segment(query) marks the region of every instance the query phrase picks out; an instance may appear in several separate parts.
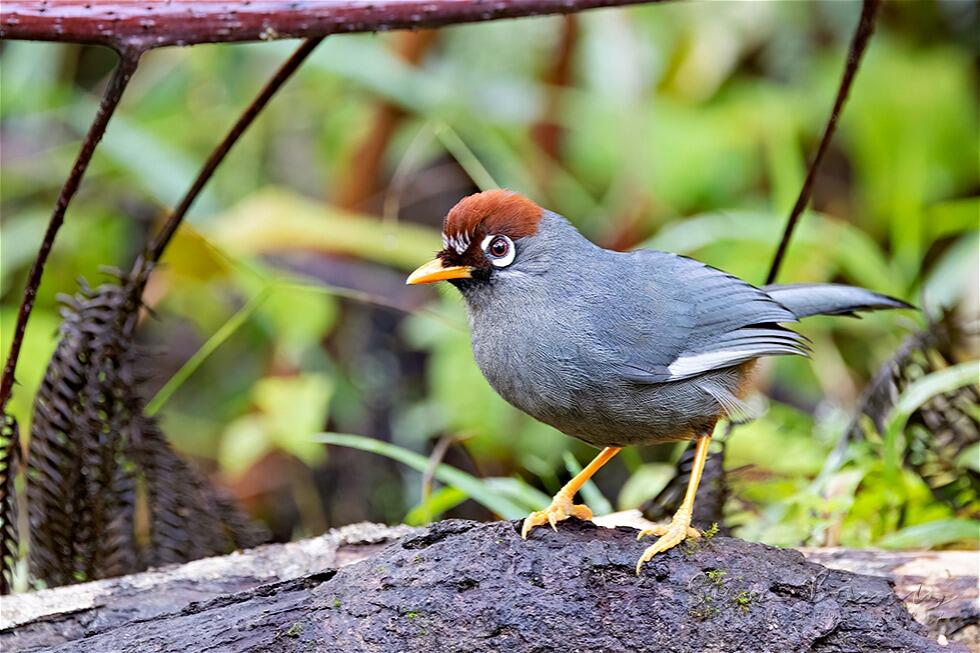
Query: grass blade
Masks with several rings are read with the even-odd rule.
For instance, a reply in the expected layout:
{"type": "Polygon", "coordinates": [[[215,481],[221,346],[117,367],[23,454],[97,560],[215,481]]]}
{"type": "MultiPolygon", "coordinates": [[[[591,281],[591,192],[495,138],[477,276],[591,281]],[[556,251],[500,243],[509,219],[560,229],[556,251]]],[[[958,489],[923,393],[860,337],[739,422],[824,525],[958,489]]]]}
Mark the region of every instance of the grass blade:
{"type": "Polygon", "coordinates": [[[466,172],[472,181],[483,191],[499,188],[499,186],[492,176],[458,134],[446,123],[440,123],[436,130],[436,136],[444,147],[466,172]]]}
{"type": "Polygon", "coordinates": [[[469,498],[466,493],[456,487],[448,486],[434,491],[429,497],[418,504],[407,513],[404,519],[404,523],[415,526],[427,524],[439,518],[447,511],[459,505],[469,498]]]}
{"type": "MultiPolygon", "coordinates": [[[[441,482],[461,490],[470,498],[486,508],[498,514],[505,519],[519,519],[526,516],[526,510],[509,499],[501,495],[487,483],[467,473],[443,463],[436,466],[434,476],[441,482]]],[[[428,458],[412,451],[389,443],[358,435],[331,433],[320,433],[313,436],[316,441],[321,443],[348,447],[385,456],[408,466],[423,474],[429,463],[428,458]]]]}
{"type": "Polygon", "coordinates": [[[160,409],[183,384],[203,363],[216,350],[244,324],[261,305],[269,295],[271,288],[267,285],[257,293],[217,330],[187,361],[167,382],[156,394],[147,405],[144,412],[148,416],[154,416],[160,409]]]}
{"type": "Polygon", "coordinates": [[[960,542],[977,542],[980,538],[980,521],[968,519],[945,519],[907,527],[885,536],[876,543],[879,547],[890,549],[915,549],[930,548],[960,542]]]}
{"type": "Polygon", "coordinates": [[[519,503],[524,507],[526,512],[542,509],[550,504],[551,497],[518,478],[496,477],[494,478],[487,478],[484,482],[505,496],[519,503]]]}

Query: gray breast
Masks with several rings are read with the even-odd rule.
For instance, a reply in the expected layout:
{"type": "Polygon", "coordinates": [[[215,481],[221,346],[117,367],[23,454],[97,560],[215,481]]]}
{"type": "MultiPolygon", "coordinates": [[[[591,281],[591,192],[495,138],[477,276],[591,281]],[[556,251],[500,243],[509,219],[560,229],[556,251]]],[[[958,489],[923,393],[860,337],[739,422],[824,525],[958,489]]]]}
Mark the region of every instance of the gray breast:
{"type": "MultiPolygon", "coordinates": [[[[640,383],[623,375],[615,357],[622,354],[609,345],[607,333],[600,338],[596,325],[602,323],[603,305],[595,303],[598,296],[615,302],[616,288],[607,286],[623,273],[614,269],[617,255],[588,244],[591,250],[576,242],[562,243],[560,239],[550,239],[550,248],[558,241],[562,251],[528,252],[525,266],[497,275],[495,282],[466,294],[475,360],[492,387],[507,401],[537,419],[596,446],[620,446],[684,439],[702,434],[712,427],[720,409],[716,401],[692,382],[640,383]],[[533,265],[538,259],[550,262],[548,269],[533,265]],[[576,256],[589,261],[589,265],[572,263],[576,256]]],[[[723,386],[734,387],[740,381],[734,369],[711,373],[723,386]]]]}
{"type": "MultiPolygon", "coordinates": [[[[575,338],[568,337],[555,342],[559,336],[571,336],[556,324],[547,339],[505,330],[473,339],[473,352],[478,365],[492,387],[507,401],[537,419],[563,432],[596,446],[625,446],[687,439],[710,431],[719,413],[719,405],[692,381],[652,384],[639,383],[604,372],[602,363],[589,351],[574,344],[575,338]]],[[[732,369],[709,374],[725,386],[736,386],[740,380],[732,369]]]]}

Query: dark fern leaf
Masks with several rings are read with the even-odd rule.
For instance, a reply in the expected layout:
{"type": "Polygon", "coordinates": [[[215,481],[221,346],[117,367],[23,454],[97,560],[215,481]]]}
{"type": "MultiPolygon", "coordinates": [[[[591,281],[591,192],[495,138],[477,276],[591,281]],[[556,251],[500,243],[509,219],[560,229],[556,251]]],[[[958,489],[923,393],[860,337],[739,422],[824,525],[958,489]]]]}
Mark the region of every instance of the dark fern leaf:
{"type": "Polygon", "coordinates": [[[83,502],[84,485],[81,443],[92,437],[81,396],[89,381],[87,372],[92,348],[91,337],[81,326],[83,315],[80,304],[89,299],[90,289],[84,286],[79,295],[81,302],[66,298],[59,344],[50,362],[35,401],[32,433],[29,445],[28,472],[29,481],[27,490],[32,544],[30,560],[32,574],[51,585],[67,584],[84,573],[76,564],[81,556],[76,553],[78,537],[77,502],[83,502]]]}
{"type": "Polygon", "coordinates": [[[137,514],[139,502],[133,464],[123,457],[122,463],[115,467],[107,501],[107,511],[111,516],[106,525],[106,532],[100,537],[101,549],[99,556],[101,562],[100,577],[115,577],[146,568],[140,552],[145,544],[141,543],[138,535],[137,514]]]}
{"type": "Polygon", "coordinates": [[[10,593],[13,580],[13,572],[17,562],[18,550],[17,516],[14,487],[17,465],[20,458],[20,443],[18,433],[18,425],[13,416],[0,413],[0,594],[5,595],[10,593]]]}
{"type": "Polygon", "coordinates": [[[29,556],[31,573],[51,586],[130,573],[155,565],[187,561],[256,543],[255,530],[246,527],[250,521],[231,504],[224,505],[206,479],[176,455],[154,421],[143,414],[144,403],[137,393],[136,350],[132,336],[140,307],[138,299],[142,283],[107,283],[94,290],[83,284],[79,294],[64,300],[61,337],[36,398],[29,454],[27,489],[32,543],[29,556]]]}
{"type": "Polygon", "coordinates": [[[154,421],[144,416],[140,433],[140,442],[133,449],[134,459],[142,472],[147,490],[147,497],[151,519],[150,531],[149,564],[156,565],[180,562],[257,545],[268,539],[267,533],[244,515],[224,493],[210,484],[206,478],[172,451],[154,421]]]}
{"type": "Polygon", "coordinates": [[[251,548],[269,541],[271,535],[267,530],[242,512],[231,495],[221,487],[212,486],[214,493],[214,502],[220,522],[228,537],[233,543],[235,548],[251,548]]]}
{"type": "MultiPolygon", "coordinates": [[[[933,398],[911,416],[906,428],[905,464],[914,471],[927,483],[936,499],[971,517],[980,517],[980,474],[975,469],[959,467],[956,461],[966,450],[980,442],[980,423],[977,418],[976,406],[980,405],[980,392],[976,385],[968,385],[933,398]]],[[[885,423],[900,394],[913,382],[933,372],[960,362],[956,347],[964,335],[950,312],[928,323],[925,329],[909,337],[890,360],[883,366],[862,395],[859,416],[848,429],[848,441],[865,438],[864,423],[860,416],[867,416],[879,433],[884,433],[885,423]]]]}

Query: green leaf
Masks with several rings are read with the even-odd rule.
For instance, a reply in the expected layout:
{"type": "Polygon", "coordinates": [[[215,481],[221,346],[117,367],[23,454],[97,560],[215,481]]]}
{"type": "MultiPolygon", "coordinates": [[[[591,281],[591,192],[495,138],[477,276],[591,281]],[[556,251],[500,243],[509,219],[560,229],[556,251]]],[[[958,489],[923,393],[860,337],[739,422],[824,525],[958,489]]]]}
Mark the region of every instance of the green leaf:
{"type": "Polygon", "coordinates": [[[620,491],[618,499],[618,505],[621,510],[632,509],[637,509],[648,500],[656,496],[667,484],[674,475],[674,466],[667,463],[648,463],[641,466],[630,475],[620,491]]]}
{"type": "MultiPolygon", "coordinates": [[[[438,518],[447,511],[470,497],[456,487],[443,487],[433,492],[427,501],[423,501],[411,510],[405,517],[405,523],[412,525],[424,524],[438,518]]],[[[518,478],[492,477],[481,481],[494,491],[498,492],[503,496],[523,506],[525,513],[540,509],[550,503],[550,497],[518,478]]]]}
{"type": "Polygon", "coordinates": [[[404,518],[404,523],[411,525],[423,525],[439,518],[447,511],[462,503],[469,498],[467,494],[456,487],[446,486],[436,490],[425,500],[421,502],[409,511],[404,518]]]}
{"type": "MultiPolygon", "coordinates": [[[[613,513],[613,508],[611,504],[601,492],[594,482],[590,479],[581,488],[580,493],[583,499],[592,510],[595,515],[603,515],[613,513]]],[[[574,476],[581,472],[582,468],[571,452],[565,451],[563,457],[567,471],[574,476]]]]}
{"type": "Polygon", "coordinates": [[[931,206],[926,212],[927,226],[931,237],[936,240],[940,238],[959,233],[975,232],[978,226],[978,215],[980,215],[980,199],[973,197],[942,202],[931,206]]]}
{"type": "Polygon", "coordinates": [[[307,435],[323,427],[326,422],[328,406],[333,389],[332,378],[322,374],[302,374],[297,376],[267,377],[259,380],[255,385],[252,393],[256,406],[260,409],[265,420],[266,428],[276,445],[312,466],[323,457],[323,448],[310,441],[307,435]]]}
{"type": "Polygon", "coordinates": [[[277,340],[287,346],[302,349],[303,345],[318,344],[328,333],[335,320],[338,309],[336,300],[322,292],[319,296],[313,295],[307,288],[297,284],[277,284],[271,295],[259,309],[259,314],[263,320],[271,324],[277,340]]]}
{"type": "Polygon", "coordinates": [[[311,251],[350,255],[408,270],[414,269],[430,254],[440,249],[440,238],[437,230],[404,223],[381,223],[377,219],[345,211],[314,202],[286,189],[268,188],[256,193],[226,212],[209,220],[203,231],[216,245],[236,256],[270,254],[285,251],[311,251]]]}
{"type": "Polygon", "coordinates": [[[898,437],[904,430],[911,415],[922,406],[934,397],[972,383],[980,383],[980,361],[970,361],[940,370],[917,380],[906,387],[896,402],[886,422],[884,449],[885,473],[894,475],[899,466],[900,454],[898,447],[898,437]]]}
{"type": "Polygon", "coordinates": [[[980,540],[980,521],[968,519],[945,519],[907,527],[881,538],[876,544],[881,547],[891,549],[909,549],[932,548],[959,542],[975,542],[980,540]]]}
{"type": "MultiPolygon", "coordinates": [[[[435,470],[434,476],[443,483],[455,487],[464,492],[472,499],[505,519],[519,519],[526,516],[526,510],[498,493],[487,483],[471,475],[445,464],[439,464],[435,470]]],[[[329,433],[320,433],[312,437],[314,441],[330,445],[344,446],[385,456],[405,464],[419,472],[425,472],[429,463],[426,457],[398,446],[363,436],[347,434],[329,433]]]]}
{"type": "Polygon", "coordinates": [[[267,435],[266,427],[261,415],[250,414],[241,417],[229,424],[225,430],[218,449],[217,458],[222,472],[232,477],[236,477],[243,473],[270,451],[272,447],[271,438],[267,435]]]}
{"type": "Polygon", "coordinates": [[[965,470],[971,470],[980,473],[980,442],[975,442],[960,452],[956,459],[956,465],[965,470]]]}
{"type": "Polygon", "coordinates": [[[490,487],[498,491],[505,496],[526,507],[527,511],[539,510],[549,505],[551,501],[551,497],[518,478],[493,477],[484,480],[490,487]]]}
{"type": "Polygon", "coordinates": [[[251,397],[257,411],[245,415],[232,422],[223,433],[218,456],[222,469],[233,475],[243,473],[269,451],[277,448],[294,456],[312,467],[324,458],[324,449],[308,438],[308,434],[322,428],[325,423],[333,387],[331,378],[321,374],[303,374],[295,376],[266,377],[259,380],[253,385],[251,397]]]}
{"type": "Polygon", "coordinates": [[[953,307],[962,301],[971,301],[975,291],[975,281],[976,271],[980,265],[980,251],[978,251],[978,235],[975,231],[961,236],[948,247],[932,264],[921,287],[922,305],[926,307],[953,307]]]}

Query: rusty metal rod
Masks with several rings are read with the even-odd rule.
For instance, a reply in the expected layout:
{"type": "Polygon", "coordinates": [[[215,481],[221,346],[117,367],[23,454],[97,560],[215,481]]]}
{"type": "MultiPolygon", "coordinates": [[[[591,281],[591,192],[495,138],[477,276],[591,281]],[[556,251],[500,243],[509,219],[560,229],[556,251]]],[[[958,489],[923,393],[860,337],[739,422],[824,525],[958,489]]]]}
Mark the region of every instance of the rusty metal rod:
{"type": "Polygon", "coordinates": [[[384,1],[310,0],[304,1],[258,0],[233,2],[172,0],[127,1],[61,0],[54,2],[5,0],[0,8],[0,39],[42,40],[106,45],[117,48],[134,47],[142,50],[165,46],[211,43],[323,37],[329,34],[431,28],[453,24],[540,15],[571,13],[593,8],[628,5],[661,0],[500,0],[384,1]]]}

